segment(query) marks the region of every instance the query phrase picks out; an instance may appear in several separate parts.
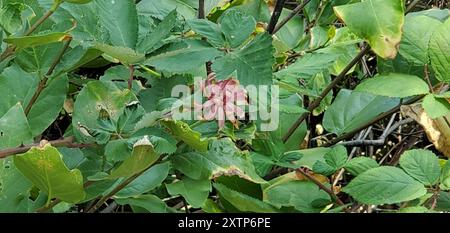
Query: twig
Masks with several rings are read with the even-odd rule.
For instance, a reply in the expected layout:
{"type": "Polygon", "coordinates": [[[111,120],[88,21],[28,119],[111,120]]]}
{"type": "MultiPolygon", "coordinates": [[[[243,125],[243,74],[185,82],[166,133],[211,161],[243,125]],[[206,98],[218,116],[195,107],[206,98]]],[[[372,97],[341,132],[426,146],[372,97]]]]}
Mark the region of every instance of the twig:
{"type": "Polygon", "coordinates": [[[406,13],[410,12],[415,6],[416,5],[422,0],[415,0],[409,5],[408,6],[406,9],[406,13]]]}
{"type": "MultiPolygon", "coordinates": [[[[74,137],[69,137],[60,139],[56,140],[47,142],[49,143],[55,147],[59,147],[78,148],[82,148],[89,147],[94,145],[96,144],[81,144],[75,143],[75,141],[74,137]]],[[[39,146],[41,144],[37,143],[34,143],[34,144],[12,148],[1,150],[0,151],[0,159],[10,156],[27,152],[29,150],[33,147],[39,146]]]]}
{"type": "Polygon", "coordinates": [[[301,124],[309,115],[313,110],[319,106],[321,102],[336,85],[345,79],[346,75],[351,68],[357,64],[366,53],[370,50],[368,45],[362,49],[359,53],[343,70],[322,92],[313,102],[311,102],[307,109],[307,112],[303,113],[294,123],[289,129],[287,133],[283,136],[283,142],[286,142],[295,131],[301,124]]]}
{"type": "Polygon", "coordinates": [[[268,33],[272,35],[273,33],[274,35],[274,30],[283,9],[285,0],[277,0],[275,6],[274,10],[271,17],[269,24],[267,28],[268,33]]]}
{"type": "Polygon", "coordinates": [[[315,178],[306,172],[301,168],[295,170],[300,173],[314,183],[321,189],[329,194],[332,199],[340,206],[343,206],[344,204],[334,192],[334,191],[330,189],[324,185],[319,181],[315,178]]]}
{"type": "Polygon", "coordinates": [[[99,209],[103,204],[117,193],[124,188],[133,181],[141,175],[150,168],[153,166],[149,166],[149,167],[138,173],[128,178],[117,186],[111,192],[106,195],[105,195],[90,208],[85,212],[89,213],[93,213],[99,209]]]}
{"type": "Polygon", "coordinates": [[[304,0],[302,3],[292,10],[292,12],[285,18],[279,23],[277,24],[273,30],[272,34],[274,34],[278,32],[282,27],[296,15],[301,11],[305,8],[304,7],[312,0],[304,0]]]}
{"type": "Polygon", "coordinates": [[[134,77],[134,73],[135,69],[133,65],[129,65],[130,77],[129,75],[128,84],[128,89],[131,90],[132,90],[132,88],[134,77]]]}
{"type": "Polygon", "coordinates": [[[419,96],[417,96],[402,104],[397,105],[397,106],[390,110],[378,116],[360,127],[357,128],[332,140],[322,146],[324,147],[328,147],[336,144],[339,142],[350,138],[357,133],[362,130],[379,121],[385,118],[390,116],[400,110],[400,108],[403,104],[406,105],[411,104],[423,98],[425,96],[423,95],[419,96]]]}
{"type": "Polygon", "coordinates": [[[61,60],[63,56],[69,47],[72,40],[72,37],[66,37],[64,40],[66,41],[63,48],[57,56],[50,67],[48,71],[44,76],[44,78],[40,81],[36,90],[34,94],[30,100],[24,111],[25,115],[29,116],[28,115],[33,105],[37,100],[42,92],[45,88],[47,84],[48,78],[53,72],[54,70],[61,60]]]}
{"type": "Polygon", "coordinates": [[[388,124],[388,126],[381,136],[376,140],[358,140],[343,142],[339,143],[340,145],[349,146],[366,146],[370,145],[379,146],[383,145],[385,143],[386,139],[391,133],[402,125],[410,123],[414,121],[412,118],[408,118],[398,122],[391,127],[388,124]]]}
{"type": "Polygon", "coordinates": [[[198,16],[199,19],[204,19],[205,17],[205,7],[204,0],[199,0],[198,16]]]}

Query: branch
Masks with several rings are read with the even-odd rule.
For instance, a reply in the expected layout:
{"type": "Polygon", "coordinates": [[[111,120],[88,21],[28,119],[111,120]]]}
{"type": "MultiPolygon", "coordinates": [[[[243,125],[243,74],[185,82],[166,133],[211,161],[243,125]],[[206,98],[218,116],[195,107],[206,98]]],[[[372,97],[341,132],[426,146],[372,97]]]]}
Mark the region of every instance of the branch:
{"type": "Polygon", "coordinates": [[[57,56],[46,74],[43,79],[39,82],[38,86],[34,94],[30,100],[24,111],[25,115],[28,116],[29,112],[30,112],[32,107],[39,97],[42,92],[45,88],[47,84],[48,78],[53,72],[54,70],[61,60],[64,54],[67,50],[69,47],[72,40],[72,37],[68,37],[64,39],[66,42],[63,48],[57,56]]]}
{"type": "MultiPolygon", "coordinates": [[[[57,140],[49,141],[50,144],[55,147],[59,147],[78,148],[82,148],[89,147],[94,145],[96,144],[83,144],[75,143],[75,138],[73,137],[69,137],[60,139],[57,140]]],[[[1,150],[0,151],[0,159],[6,158],[6,157],[18,154],[24,153],[31,149],[32,147],[36,147],[39,146],[39,143],[35,143],[29,145],[12,148],[1,150]]]]}
{"type": "Polygon", "coordinates": [[[199,19],[204,19],[205,17],[205,7],[204,0],[199,0],[198,16],[199,19]]]}
{"type": "Polygon", "coordinates": [[[267,30],[270,35],[274,34],[274,30],[277,23],[281,14],[284,4],[285,0],[277,0],[276,3],[275,7],[270,20],[267,30]]]}
{"type": "Polygon", "coordinates": [[[379,146],[384,145],[385,142],[387,137],[388,136],[395,130],[399,127],[404,124],[410,123],[414,121],[412,118],[407,118],[394,124],[392,127],[388,126],[378,140],[358,140],[350,141],[339,143],[339,145],[350,146],[369,146],[367,145],[379,146]]]}
{"type": "Polygon", "coordinates": [[[339,142],[350,138],[357,133],[373,124],[374,124],[383,119],[390,116],[400,110],[401,105],[406,105],[411,104],[417,101],[418,101],[424,97],[424,95],[422,95],[411,99],[408,101],[402,104],[402,103],[398,105],[389,111],[382,114],[358,128],[355,129],[334,139],[323,145],[323,147],[328,147],[336,144],[339,142]]]}
{"type": "Polygon", "coordinates": [[[274,34],[278,32],[282,27],[296,15],[301,11],[305,8],[304,7],[312,0],[304,0],[302,3],[292,10],[292,12],[278,24],[276,26],[274,29],[272,34],[274,34]]]}
{"type": "Polygon", "coordinates": [[[308,107],[306,112],[301,115],[294,123],[289,129],[287,133],[283,136],[283,142],[285,143],[306,118],[307,118],[312,111],[319,106],[321,102],[336,85],[345,79],[346,75],[361,59],[365,54],[369,52],[370,49],[368,45],[362,49],[359,53],[344,69],[322,92],[308,107]]]}
{"type": "Polygon", "coordinates": [[[129,65],[130,77],[129,75],[128,85],[128,89],[131,90],[132,90],[132,86],[134,77],[134,73],[135,69],[133,65],[129,65]]]}
{"type": "Polygon", "coordinates": [[[314,183],[321,189],[329,194],[332,199],[340,206],[343,206],[344,204],[334,192],[329,188],[324,185],[319,181],[315,178],[306,172],[301,168],[295,170],[300,173],[314,183]]]}

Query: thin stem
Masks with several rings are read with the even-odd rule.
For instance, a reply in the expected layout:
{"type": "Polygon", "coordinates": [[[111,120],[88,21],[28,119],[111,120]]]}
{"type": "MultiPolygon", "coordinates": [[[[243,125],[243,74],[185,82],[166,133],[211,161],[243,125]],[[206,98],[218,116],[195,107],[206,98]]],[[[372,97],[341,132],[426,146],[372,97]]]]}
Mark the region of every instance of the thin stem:
{"type": "MultiPolygon", "coordinates": [[[[76,148],[80,148],[89,147],[94,145],[96,144],[81,144],[75,143],[75,138],[73,137],[69,137],[60,139],[57,140],[49,141],[50,144],[55,147],[63,147],[76,148]]],[[[14,148],[4,149],[5,150],[0,150],[0,159],[6,158],[6,157],[10,156],[27,152],[29,150],[33,147],[39,146],[41,144],[37,143],[27,145],[14,148]]]]}
{"type": "Polygon", "coordinates": [[[106,195],[105,195],[90,208],[85,212],[89,213],[93,213],[99,209],[103,204],[117,193],[124,188],[133,181],[141,175],[151,167],[153,166],[149,166],[148,168],[130,177],[120,184],[109,193],[106,195]]]}
{"type": "Polygon", "coordinates": [[[274,10],[271,17],[267,30],[270,35],[274,34],[274,30],[276,25],[277,24],[283,8],[285,0],[277,0],[275,6],[274,10]]]}
{"type": "Polygon", "coordinates": [[[295,170],[300,173],[314,183],[321,189],[329,194],[332,199],[340,206],[343,206],[344,204],[334,192],[334,191],[324,185],[314,177],[309,174],[306,172],[301,168],[295,170]]]}
{"type": "Polygon", "coordinates": [[[296,15],[304,9],[304,7],[312,0],[305,0],[301,3],[303,4],[298,5],[297,7],[293,9],[291,13],[279,23],[276,26],[273,31],[273,34],[277,33],[282,27],[296,15]]]}
{"type": "Polygon", "coordinates": [[[128,89],[131,90],[132,90],[132,88],[134,77],[134,73],[135,69],[133,65],[129,65],[130,77],[129,75],[128,84],[128,89]]]}
{"type": "Polygon", "coordinates": [[[199,0],[198,16],[199,19],[204,19],[205,17],[205,7],[204,0],[199,0]]]}
{"type": "Polygon", "coordinates": [[[45,88],[47,84],[48,78],[53,72],[56,67],[60,62],[63,56],[69,47],[72,40],[72,37],[68,37],[64,39],[66,42],[63,48],[57,56],[46,74],[43,79],[39,82],[38,86],[34,94],[30,100],[24,111],[25,115],[28,116],[29,112],[30,112],[32,107],[35,103],[39,97],[42,92],[45,88]]]}
{"type": "Polygon", "coordinates": [[[369,46],[365,46],[359,53],[344,69],[322,92],[308,107],[306,112],[301,115],[294,123],[289,129],[287,133],[283,136],[283,142],[286,142],[295,131],[301,124],[309,115],[313,110],[319,106],[321,102],[336,85],[345,79],[346,75],[361,59],[365,54],[369,52],[369,46]]]}

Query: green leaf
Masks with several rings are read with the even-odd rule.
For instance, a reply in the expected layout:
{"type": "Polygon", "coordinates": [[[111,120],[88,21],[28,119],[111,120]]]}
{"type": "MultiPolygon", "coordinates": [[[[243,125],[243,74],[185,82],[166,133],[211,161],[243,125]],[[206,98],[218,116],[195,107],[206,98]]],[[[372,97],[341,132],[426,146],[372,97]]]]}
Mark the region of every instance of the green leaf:
{"type": "Polygon", "coordinates": [[[223,53],[216,49],[211,46],[205,42],[197,40],[186,40],[179,43],[176,49],[174,50],[157,55],[150,58],[145,61],[146,65],[154,66],[159,69],[166,71],[173,72],[185,72],[193,70],[204,64],[208,61],[212,60],[217,57],[222,55],[223,53]]]}
{"type": "Polygon", "coordinates": [[[223,14],[219,20],[220,25],[223,33],[226,39],[232,48],[236,48],[245,42],[250,36],[254,31],[256,27],[256,23],[255,19],[251,16],[244,15],[243,13],[234,9],[230,9],[223,14]]]}
{"type": "Polygon", "coordinates": [[[445,82],[450,82],[450,30],[447,29],[450,27],[450,17],[439,27],[435,31],[431,38],[429,45],[429,55],[432,67],[435,73],[438,80],[445,82]]]}
{"type": "Polygon", "coordinates": [[[429,93],[429,88],[426,82],[422,79],[416,76],[404,74],[396,73],[391,73],[389,74],[380,74],[363,82],[357,86],[356,91],[372,93],[372,94],[391,97],[396,97],[403,98],[412,96],[425,94],[429,93]]]}
{"type": "Polygon", "coordinates": [[[136,99],[128,89],[120,90],[113,82],[107,81],[91,81],[84,87],[78,95],[74,107],[74,111],[72,123],[74,130],[74,134],[78,139],[83,139],[81,131],[80,125],[89,129],[96,129],[100,127],[97,120],[101,109],[105,110],[113,120],[117,120],[123,112],[127,104],[136,99]]]}
{"type": "Polygon", "coordinates": [[[300,78],[308,78],[328,69],[330,67],[331,67],[338,57],[338,55],[329,53],[325,54],[319,53],[308,53],[303,56],[285,69],[281,70],[274,74],[282,80],[284,79],[293,78],[295,79],[300,78]]]}
{"type": "Polygon", "coordinates": [[[187,177],[181,180],[171,184],[166,184],[167,191],[171,196],[179,195],[183,196],[190,205],[195,208],[199,208],[204,205],[212,189],[211,185],[211,181],[209,179],[205,180],[194,180],[187,177]]]}
{"type": "Polygon", "coordinates": [[[120,205],[129,205],[133,207],[139,207],[143,208],[149,212],[152,213],[174,213],[177,211],[169,207],[168,207],[164,201],[163,201],[158,197],[154,195],[148,194],[144,195],[143,195],[131,198],[120,199],[116,199],[116,202],[120,205]]]}
{"type": "Polygon", "coordinates": [[[334,101],[324,114],[323,123],[324,128],[328,131],[336,134],[341,135],[362,126],[377,116],[393,108],[399,104],[399,100],[392,98],[353,91],[345,89],[342,89],[338,94],[334,101]]]}
{"type": "Polygon", "coordinates": [[[230,203],[236,208],[240,211],[244,212],[265,213],[275,213],[279,211],[276,208],[269,204],[257,199],[229,188],[224,185],[218,183],[214,183],[213,186],[218,191],[220,196],[230,203]]]}
{"type": "Polygon", "coordinates": [[[141,54],[130,48],[126,47],[116,46],[112,46],[105,44],[96,42],[95,44],[94,42],[94,48],[99,50],[108,55],[118,60],[126,65],[129,65],[143,61],[145,59],[145,55],[141,54]]]}
{"type": "Polygon", "coordinates": [[[98,7],[98,13],[101,24],[108,30],[109,34],[109,39],[114,46],[121,47],[125,47],[129,48],[134,49],[136,45],[138,36],[138,20],[136,6],[133,0],[98,0],[95,2],[98,7]]]}
{"type": "Polygon", "coordinates": [[[434,119],[447,115],[450,110],[450,103],[444,98],[439,98],[435,95],[431,94],[427,94],[423,100],[422,105],[428,115],[432,119],[434,119]]]}
{"type": "Polygon", "coordinates": [[[71,37],[69,34],[60,32],[56,32],[54,33],[45,34],[41,35],[37,35],[20,37],[11,37],[4,39],[4,41],[10,44],[16,45],[19,50],[31,47],[35,47],[52,43],[61,42],[66,40],[71,37]]]}
{"type": "Polygon", "coordinates": [[[425,213],[429,211],[426,207],[420,206],[413,206],[409,207],[402,208],[397,212],[400,213],[425,213]]]}
{"type": "Polygon", "coordinates": [[[222,80],[229,78],[235,71],[238,79],[242,85],[268,85],[272,84],[272,66],[274,62],[273,52],[272,39],[267,33],[260,33],[252,41],[241,49],[229,53],[225,56],[218,59],[213,63],[212,68],[216,75],[217,79],[222,80]]]}
{"type": "Polygon", "coordinates": [[[147,54],[154,51],[157,47],[156,47],[161,41],[169,36],[172,29],[175,27],[177,18],[177,13],[174,9],[174,11],[170,12],[163,20],[151,33],[147,35],[138,43],[137,48],[136,50],[140,53],[147,54]]]}
{"type": "Polygon", "coordinates": [[[15,166],[11,159],[2,159],[0,162],[0,212],[5,213],[21,213],[28,212],[31,202],[29,198],[32,185],[19,171],[15,166]]]}
{"type": "Polygon", "coordinates": [[[402,35],[402,29],[404,21],[404,9],[403,0],[393,0],[389,1],[381,0],[367,0],[357,3],[338,6],[333,8],[338,18],[339,18],[358,36],[367,40],[376,54],[383,58],[387,58],[394,59],[397,54],[398,48],[402,35]]]}
{"type": "Polygon", "coordinates": [[[293,207],[297,210],[304,213],[319,213],[323,209],[330,203],[330,198],[328,194],[324,191],[320,189],[317,185],[311,182],[305,181],[291,181],[275,185],[271,185],[268,189],[264,190],[264,200],[277,207],[280,208],[283,206],[289,207],[293,207]],[[315,202],[320,202],[318,201],[322,202],[318,205],[315,205],[315,202]]]}
{"type": "Polygon", "coordinates": [[[86,195],[83,189],[83,178],[79,169],[69,170],[62,160],[62,156],[57,149],[48,144],[46,144],[42,147],[33,147],[27,152],[14,158],[14,163],[21,173],[31,181],[34,185],[47,194],[48,198],[48,202],[54,198],[58,198],[63,201],[71,203],[76,203],[82,201],[86,195]]]}
{"type": "Polygon", "coordinates": [[[2,116],[0,116],[0,147],[1,149],[5,148],[16,147],[20,145],[25,142],[30,141],[32,138],[31,130],[28,123],[22,107],[19,102],[10,109],[2,116]]]}
{"type": "Polygon", "coordinates": [[[405,24],[403,28],[403,35],[402,40],[400,46],[400,54],[405,58],[417,64],[424,65],[429,63],[428,49],[430,40],[433,34],[438,27],[442,24],[440,21],[427,16],[421,15],[407,15],[405,19],[405,24]]]}
{"type": "Polygon", "coordinates": [[[192,19],[187,22],[193,31],[202,36],[205,37],[208,43],[217,48],[224,46],[225,42],[225,40],[220,27],[219,25],[205,19],[192,19]]]}
{"type": "Polygon", "coordinates": [[[362,173],[352,180],[347,186],[343,188],[343,191],[349,194],[358,201],[365,204],[371,204],[375,205],[384,204],[393,204],[412,200],[420,197],[426,194],[426,189],[423,184],[415,180],[400,169],[395,167],[382,166],[380,167],[374,168],[362,173]]]}
{"type": "Polygon", "coordinates": [[[443,190],[450,190],[450,162],[448,161],[447,161],[442,169],[442,172],[440,176],[440,188],[443,190]]]}
{"type": "Polygon", "coordinates": [[[313,169],[314,172],[328,176],[331,175],[341,168],[346,164],[348,158],[347,153],[347,151],[345,147],[341,145],[339,145],[332,148],[329,151],[325,153],[324,158],[325,162],[321,161],[318,161],[314,164],[313,169]]]}
{"type": "Polygon", "coordinates": [[[161,185],[163,181],[168,177],[169,171],[171,167],[170,163],[166,162],[165,163],[157,164],[152,167],[146,171],[120,191],[114,197],[121,198],[125,198],[137,196],[151,191],[161,185]]]}
{"type": "Polygon", "coordinates": [[[149,167],[157,161],[160,156],[160,154],[155,151],[155,148],[148,136],[146,135],[135,143],[133,146],[133,150],[131,156],[122,163],[117,169],[113,170],[109,176],[108,175],[108,179],[115,179],[121,177],[128,177],[139,173],[143,171],[149,167]]]}
{"type": "Polygon", "coordinates": [[[374,168],[379,167],[378,163],[374,160],[370,158],[366,157],[358,157],[350,160],[344,167],[348,172],[354,176],[357,176],[362,173],[370,169],[374,168]]]}
{"type": "Polygon", "coordinates": [[[174,168],[180,171],[187,176],[193,179],[199,180],[202,179],[214,179],[221,176],[232,176],[236,175],[242,178],[255,183],[265,183],[266,181],[259,177],[256,172],[250,156],[246,153],[239,150],[229,138],[225,138],[217,140],[212,140],[210,144],[209,149],[206,153],[202,154],[198,153],[192,153],[178,154],[172,158],[174,168]]]}
{"type": "Polygon", "coordinates": [[[6,3],[6,1],[2,7],[1,5],[0,14],[0,27],[4,29],[7,33],[13,34],[16,32],[20,31],[23,27],[22,26],[23,22],[22,21],[22,12],[26,10],[27,9],[32,9],[28,7],[30,6],[20,3],[6,3]]]}
{"type": "Polygon", "coordinates": [[[411,176],[425,185],[432,185],[436,184],[439,178],[441,171],[439,164],[438,157],[432,152],[428,150],[418,149],[406,151],[400,158],[400,166],[411,176]]]}
{"type": "Polygon", "coordinates": [[[195,149],[200,152],[204,152],[207,151],[208,147],[208,139],[202,137],[201,134],[191,129],[187,123],[180,121],[163,120],[161,123],[170,130],[171,134],[177,139],[182,141],[191,147],[195,149]]]}

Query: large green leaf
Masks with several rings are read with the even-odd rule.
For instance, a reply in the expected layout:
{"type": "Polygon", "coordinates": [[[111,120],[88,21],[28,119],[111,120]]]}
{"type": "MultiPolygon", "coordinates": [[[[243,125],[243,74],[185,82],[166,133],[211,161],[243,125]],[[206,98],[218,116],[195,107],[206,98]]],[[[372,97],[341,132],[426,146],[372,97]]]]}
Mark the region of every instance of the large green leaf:
{"type": "Polygon", "coordinates": [[[441,173],[439,181],[440,181],[440,188],[443,190],[450,190],[450,163],[447,159],[447,161],[444,165],[442,169],[442,173],[441,173]]]}
{"type": "Polygon", "coordinates": [[[216,72],[217,78],[221,80],[229,78],[236,71],[237,78],[242,85],[268,85],[272,84],[272,66],[274,62],[273,52],[272,39],[267,33],[260,33],[252,41],[241,49],[231,52],[215,61],[212,66],[213,71],[216,72]]]}
{"type": "Polygon", "coordinates": [[[415,63],[423,65],[429,62],[428,52],[428,48],[429,44],[431,38],[436,29],[441,25],[440,21],[427,16],[419,15],[407,15],[405,19],[405,24],[403,30],[403,35],[402,40],[400,46],[400,54],[407,59],[415,63]]]}
{"type": "Polygon", "coordinates": [[[108,55],[112,57],[127,65],[129,65],[143,61],[145,59],[145,55],[139,53],[132,49],[127,47],[117,46],[112,46],[105,44],[96,42],[95,44],[94,42],[94,48],[99,50],[108,55]]]}
{"type": "Polygon", "coordinates": [[[229,188],[224,185],[218,183],[214,183],[213,186],[218,191],[220,196],[230,203],[237,209],[240,211],[245,212],[268,213],[275,213],[279,211],[273,206],[269,204],[257,199],[229,188]]]}
{"type": "Polygon", "coordinates": [[[344,167],[349,173],[355,176],[356,176],[370,169],[375,168],[379,166],[377,162],[374,160],[370,158],[366,157],[358,157],[350,160],[344,167]]]}
{"type": "Polygon", "coordinates": [[[107,29],[109,33],[109,39],[114,46],[122,47],[126,47],[134,49],[136,45],[138,36],[138,20],[136,6],[133,0],[98,0],[94,2],[98,5],[98,12],[99,18],[103,27],[107,29]]]}
{"type": "Polygon", "coordinates": [[[30,141],[32,137],[31,131],[22,107],[19,103],[8,110],[4,115],[0,116],[0,148],[4,148],[15,147],[21,145],[22,143],[30,141]]]}
{"type": "Polygon", "coordinates": [[[196,153],[190,153],[180,154],[172,157],[173,164],[174,168],[180,171],[187,176],[193,179],[213,179],[222,176],[232,176],[236,175],[244,179],[257,183],[265,183],[265,181],[257,175],[251,159],[249,155],[239,150],[229,138],[225,138],[223,139],[211,141],[208,151],[204,154],[196,153]]]}
{"type": "Polygon", "coordinates": [[[7,33],[13,34],[21,30],[22,30],[23,26],[22,15],[26,10],[32,11],[30,7],[28,5],[21,3],[6,3],[6,2],[1,5],[0,6],[1,7],[0,12],[0,27],[4,29],[7,33]]]}
{"type": "Polygon", "coordinates": [[[402,29],[404,21],[404,4],[403,0],[392,0],[388,1],[382,0],[367,0],[357,3],[338,6],[333,8],[337,16],[358,36],[367,40],[376,54],[383,58],[388,58],[392,59],[396,57],[399,45],[402,35],[402,29]]]}
{"type": "Polygon", "coordinates": [[[190,205],[195,208],[199,208],[203,206],[209,195],[212,189],[211,182],[209,179],[201,180],[194,180],[187,177],[181,180],[171,184],[166,184],[167,191],[171,196],[179,195],[183,196],[190,205]]]}
{"type": "Polygon", "coordinates": [[[269,188],[264,190],[264,200],[273,205],[279,208],[283,206],[289,207],[293,207],[297,210],[304,213],[319,213],[324,207],[330,203],[330,198],[328,194],[324,191],[320,189],[317,185],[311,182],[307,181],[292,181],[270,186],[269,188]]]}
{"type": "Polygon", "coordinates": [[[223,53],[216,49],[211,46],[205,42],[197,40],[186,40],[176,45],[176,49],[154,56],[145,61],[145,64],[157,67],[159,69],[172,72],[185,72],[193,70],[199,67],[204,64],[208,61],[212,60],[217,57],[221,56],[223,53]]]}
{"type": "Polygon", "coordinates": [[[365,93],[357,92],[345,89],[342,89],[338,94],[332,105],[327,110],[324,115],[323,122],[324,128],[328,131],[340,135],[351,131],[365,124],[380,114],[389,110],[399,104],[399,100],[397,99],[365,93]]]}
{"type": "Polygon", "coordinates": [[[450,30],[448,29],[450,26],[450,19],[447,19],[442,25],[437,28],[431,38],[429,45],[429,54],[431,62],[432,67],[435,73],[437,78],[441,81],[446,82],[450,82],[450,30]]]}
{"type": "Polygon", "coordinates": [[[83,178],[81,173],[78,169],[73,170],[69,170],[62,160],[62,156],[57,149],[48,144],[46,144],[41,147],[34,147],[24,154],[15,157],[14,162],[16,166],[24,176],[28,178],[34,185],[47,194],[49,202],[53,198],[58,198],[63,201],[71,203],[76,203],[81,201],[85,198],[85,193],[83,189],[83,178]]]}
{"type": "Polygon", "coordinates": [[[345,147],[341,145],[338,145],[334,147],[324,155],[324,158],[325,162],[319,160],[314,164],[313,169],[314,172],[328,176],[332,174],[342,167],[346,164],[348,158],[347,151],[345,147]]]}
{"type": "Polygon", "coordinates": [[[193,19],[189,21],[188,20],[188,25],[198,34],[205,37],[208,43],[217,48],[224,46],[225,42],[225,40],[220,27],[219,25],[205,19],[193,19]]]}
{"type": "Polygon", "coordinates": [[[160,185],[167,177],[169,173],[170,167],[170,163],[167,162],[155,165],[146,171],[141,175],[116,194],[115,197],[120,198],[126,198],[136,196],[150,191],[154,189],[160,185]]]}
{"type": "Polygon", "coordinates": [[[343,191],[349,194],[361,203],[377,205],[382,204],[393,204],[412,200],[420,197],[426,194],[426,190],[423,184],[415,180],[400,169],[395,167],[382,166],[380,167],[374,168],[362,173],[352,180],[347,186],[343,188],[343,191]]]}
{"type": "Polygon", "coordinates": [[[97,120],[101,109],[105,110],[111,118],[117,120],[122,113],[128,103],[135,99],[132,93],[128,89],[120,90],[113,82],[107,81],[92,81],[85,86],[78,95],[74,107],[74,111],[72,125],[74,128],[74,135],[78,138],[82,138],[79,127],[81,125],[90,129],[95,129],[99,127],[97,120]]]}
{"type": "MultiPolygon", "coordinates": [[[[36,136],[40,134],[52,124],[59,114],[64,102],[67,93],[68,85],[68,81],[66,76],[61,76],[48,81],[47,86],[43,91],[30,110],[28,115],[28,119],[32,132],[32,136],[36,136]]],[[[37,87],[39,79],[35,74],[25,72],[17,66],[15,65],[5,69],[3,73],[0,76],[0,92],[4,95],[0,100],[0,115],[3,115],[6,111],[19,102],[26,106],[34,93],[37,87]]]]}
{"type": "Polygon", "coordinates": [[[165,121],[160,122],[171,131],[169,132],[176,138],[182,141],[191,147],[195,149],[200,152],[204,152],[207,151],[208,147],[208,139],[201,136],[201,134],[191,129],[187,123],[180,121],[163,120],[165,121]]]}
{"type": "Polygon", "coordinates": [[[434,119],[447,115],[450,111],[450,104],[447,99],[443,98],[440,98],[435,95],[431,94],[429,94],[423,99],[422,106],[430,118],[434,119]]]}
{"type": "Polygon", "coordinates": [[[382,74],[378,75],[363,82],[357,86],[356,91],[372,93],[372,94],[391,97],[396,97],[403,98],[412,96],[425,94],[429,93],[429,88],[426,82],[422,79],[416,76],[397,73],[391,73],[386,75],[382,74]]]}
{"type": "Polygon", "coordinates": [[[308,53],[303,56],[294,63],[282,70],[274,74],[281,79],[288,79],[309,78],[313,76],[330,68],[339,56],[335,54],[329,53],[325,54],[321,53],[308,53]]]}
{"type": "Polygon", "coordinates": [[[31,201],[29,198],[32,185],[17,169],[11,159],[4,159],[0,161],[0,213],[13,213],[28,212],[31,201]]]}
{"type": "Polygon", "coordinates": [[[160,154],[155,151],[155,147],[152,143],[148,136],[144,136],[144,137],[138,140],[133,146],[133,150],[131,156],[127,159],[116,169],[112,171],[108,178],[111,179],[115,179],[121,177],[128,177],[143,171],[157,161],[160,155],[160,154]]]}
{"type": "Polygon", "coordinates": [[[175,27],[177,18],[177,14],[175,10],[174,10],[165,17],[161,23],[159,23],[157,27],[150,34],[146,35],[143,39],[138,42],[136,50],[140,53],[149,53],[155,50],[157,45],[161,42],[160,41],[164,39],[170,35],[171,30],[175,27]]]}
{"type": "Polygon", "coordinates": [[[418,149],[406,151],[400,158],[400,166],[411,176],[425,185],[432,185],[436,184],[439,178],[441,171],[438,158],[434,153],[428,150],[418,149]]]}
{"type": "Polygon", "coordinates": [[[24,49],[30,47],[35,47],[51,43],[60,42],[66,40],[71,37],[70,36],[70,35],[66,33],[62,33],[56,32],[55,33],[51,33],[47,34],[30,36],[20,37],[11,37],[4,39],[4,41],[11,44],[16,45],[18,49],[24,49]]]}
{"type": "Polygon", "coordinates": [[[233,48],[237,47],[244,43],[250,36],[254,31],[256,27],[256,22],[254,18],[250,16],[245,15],[241,12],[233,9],[229,9],[223,14],[219,20],[220,25],[223,33],[230,46],[233,48]]]}

